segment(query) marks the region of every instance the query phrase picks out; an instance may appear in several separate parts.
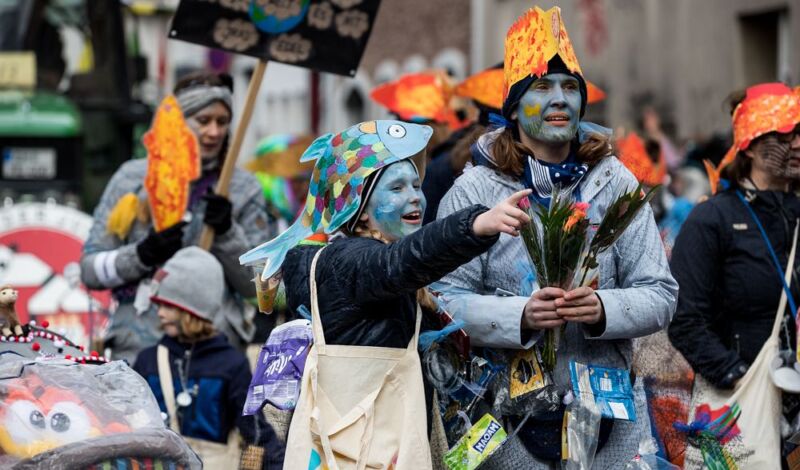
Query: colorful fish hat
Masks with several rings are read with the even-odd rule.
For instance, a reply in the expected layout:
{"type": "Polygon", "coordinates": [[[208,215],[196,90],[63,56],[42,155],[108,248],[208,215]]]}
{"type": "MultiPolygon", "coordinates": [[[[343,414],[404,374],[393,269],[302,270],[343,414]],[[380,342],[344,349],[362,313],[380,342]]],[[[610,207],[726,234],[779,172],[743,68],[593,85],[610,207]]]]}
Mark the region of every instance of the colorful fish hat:
{"type": "Polygon", "coordinates": [[[716,191],[720,176],[721,170],[734,161],[738,152],[746,150],[754,139],[771,132],[788,133],[800,122],[800,95],[789,87],[782,83],[764,83],[747,88],[745,98],[735,108],[732,119],[733,129],[733,144],[716,169],[709,160],[704,161],[711,185],[712,191],[716,191]]]}
{"type": "MultiPolygon", "coordinates": [[[[316,161],[312,175],[305,207],[292,226],[276,238],[249,251],[238,259],[242,265],[255,265],[265,263],[262,280],[270,278],[278,271],[288,251],[301,241],[315,233],[332,234],[343,226],[358,210],[361,204],[361,196],[366,178],[377,170],[399,161],[413,157],[424,158],[424,150],[433,132],[429,126],[390,120],[367,121],[355,125],[336,135],[327,134],[317,138],[301,157],[301,161],[316,161]]],[[[418,171],[423,171],[424,166],[421,162],[417,164],[418,171]]]]}
{"type": "Polygon", "coordinates": [[[463,126],[463,122],[458,116],[454,104],[454,86],[445,72],[441,71],[431,71],[405,75],[394,81],[383,84],[373,89],[370,95],[373,100],[405,121],[420,123],[434,122],[448,125],[452,130],[463,126]]]}
{"type": "Polygon", "coordinates": [[[503,99],[502,113],[505,118],[509,120],[516,106],[533,81],[549,73],[566,73],[578,78],[582,98],[581,117],[584,114],[587,102],[587,86],[561,16],[561,8],[555,7],[545,11],[537,6],[520,16],[508,31],[505,41],[503,99]]]}
{"type": "Polygon", "coordinates": [[[618,156],[621,162],[632,172],[639,182],[647,186],[652,187],[663,183],[666,173],[666,167],[659,149],[659,154],[658,161],[654,163],[647,151],[644,141],[634,132],[630,132],[627,136],[619,140],[617,143],[618,156]]]}

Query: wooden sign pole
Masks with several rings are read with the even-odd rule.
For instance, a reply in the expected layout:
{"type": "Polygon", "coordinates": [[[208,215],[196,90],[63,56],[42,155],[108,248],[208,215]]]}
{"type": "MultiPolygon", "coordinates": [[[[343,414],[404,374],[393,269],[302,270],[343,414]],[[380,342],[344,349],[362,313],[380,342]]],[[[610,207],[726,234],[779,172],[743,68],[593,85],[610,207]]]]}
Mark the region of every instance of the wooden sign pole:
{"type": "MultiPolygon", "coordinates": [[[[258,92],[266,70],[268,60],[260,59],[249,82],[247,94],[241,118],[236,128],[232,141],[225,158],[215,190],[216,194],[226,196],[229,194],[229,185],[239,154],[243,140],[251,119],[258,92]]],[[[214,233],[212,228],[205,224],[198,245],[201,248],[208,251],[213,243],[214,233]]]]}

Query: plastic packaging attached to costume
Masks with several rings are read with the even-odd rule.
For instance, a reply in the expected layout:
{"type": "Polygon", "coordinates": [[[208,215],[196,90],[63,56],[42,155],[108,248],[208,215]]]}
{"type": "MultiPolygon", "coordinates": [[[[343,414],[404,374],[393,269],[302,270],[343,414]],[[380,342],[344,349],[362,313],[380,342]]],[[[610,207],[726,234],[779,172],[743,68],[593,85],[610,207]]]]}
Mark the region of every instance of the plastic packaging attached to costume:
{"type": "Polygon", "coordinates": [[[564,430],[562,434],[562,470],[586,470],[591,469],[596,453],[600,430],[601,412],[593,400],[576,399],[568,407],[564,417],[564,430]]]}
{"type": "Polygon", "coordinates": [[[120,360],[99,366],[77,364],[66,360],[52,360],[37,362],[11,354],[0,354],[0,468],[27,469],[82,469],[94,466],[104,468],[105,463],[124,461],[132,468],[132,462],[151,467],[201,469],[200,460],[180,437],[165,427],[159,408],[146,381],[120,360]]]}
{"type": "Polygon", "coordinates": [[[301,381],[308,352],[313,342],[313,338],[310,321],[305,319],[299,319],[282,324],[274,329],[260,352],[256,369],[249,387],[243,415],[252,415],[258,412],[266,401],[281,410],[293,410],[299,397],[301,381]]]}
{"type": "Polygon", "coordinates": [[[494,452],[498,449],[507,438],[507,434],[500,423],[491,414],[485,414],[444,456],[444,463],[451,470],[474,470],[494,452]]]}

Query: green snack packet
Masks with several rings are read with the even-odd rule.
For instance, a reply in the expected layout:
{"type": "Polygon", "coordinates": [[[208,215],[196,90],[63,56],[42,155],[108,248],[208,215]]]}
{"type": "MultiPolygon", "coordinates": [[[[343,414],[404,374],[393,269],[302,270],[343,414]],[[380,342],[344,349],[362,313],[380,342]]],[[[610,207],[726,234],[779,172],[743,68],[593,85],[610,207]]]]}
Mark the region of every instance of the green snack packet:
{"type": "Polygon", "coordinates": [[[492,415],[487,413],[463,436],[457,442],[444,456],[444,463],[451,470],[474,470],[496,450],[507,438],[507,434],[501,425],[492,415]]]}

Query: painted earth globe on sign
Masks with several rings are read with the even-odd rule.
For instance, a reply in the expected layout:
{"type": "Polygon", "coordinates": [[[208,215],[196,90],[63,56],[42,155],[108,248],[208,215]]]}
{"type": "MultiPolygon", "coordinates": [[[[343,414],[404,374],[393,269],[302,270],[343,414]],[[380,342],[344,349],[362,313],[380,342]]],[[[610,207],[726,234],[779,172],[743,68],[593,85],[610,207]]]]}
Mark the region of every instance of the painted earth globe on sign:
{"type": "Polygon", "coordinates": [[[269,34],[276,34],[286,32],[296,27],[305,18],[310,2],[309,0],[255,0],[250,3],[249,16],[258,29],[269,34]]]}

